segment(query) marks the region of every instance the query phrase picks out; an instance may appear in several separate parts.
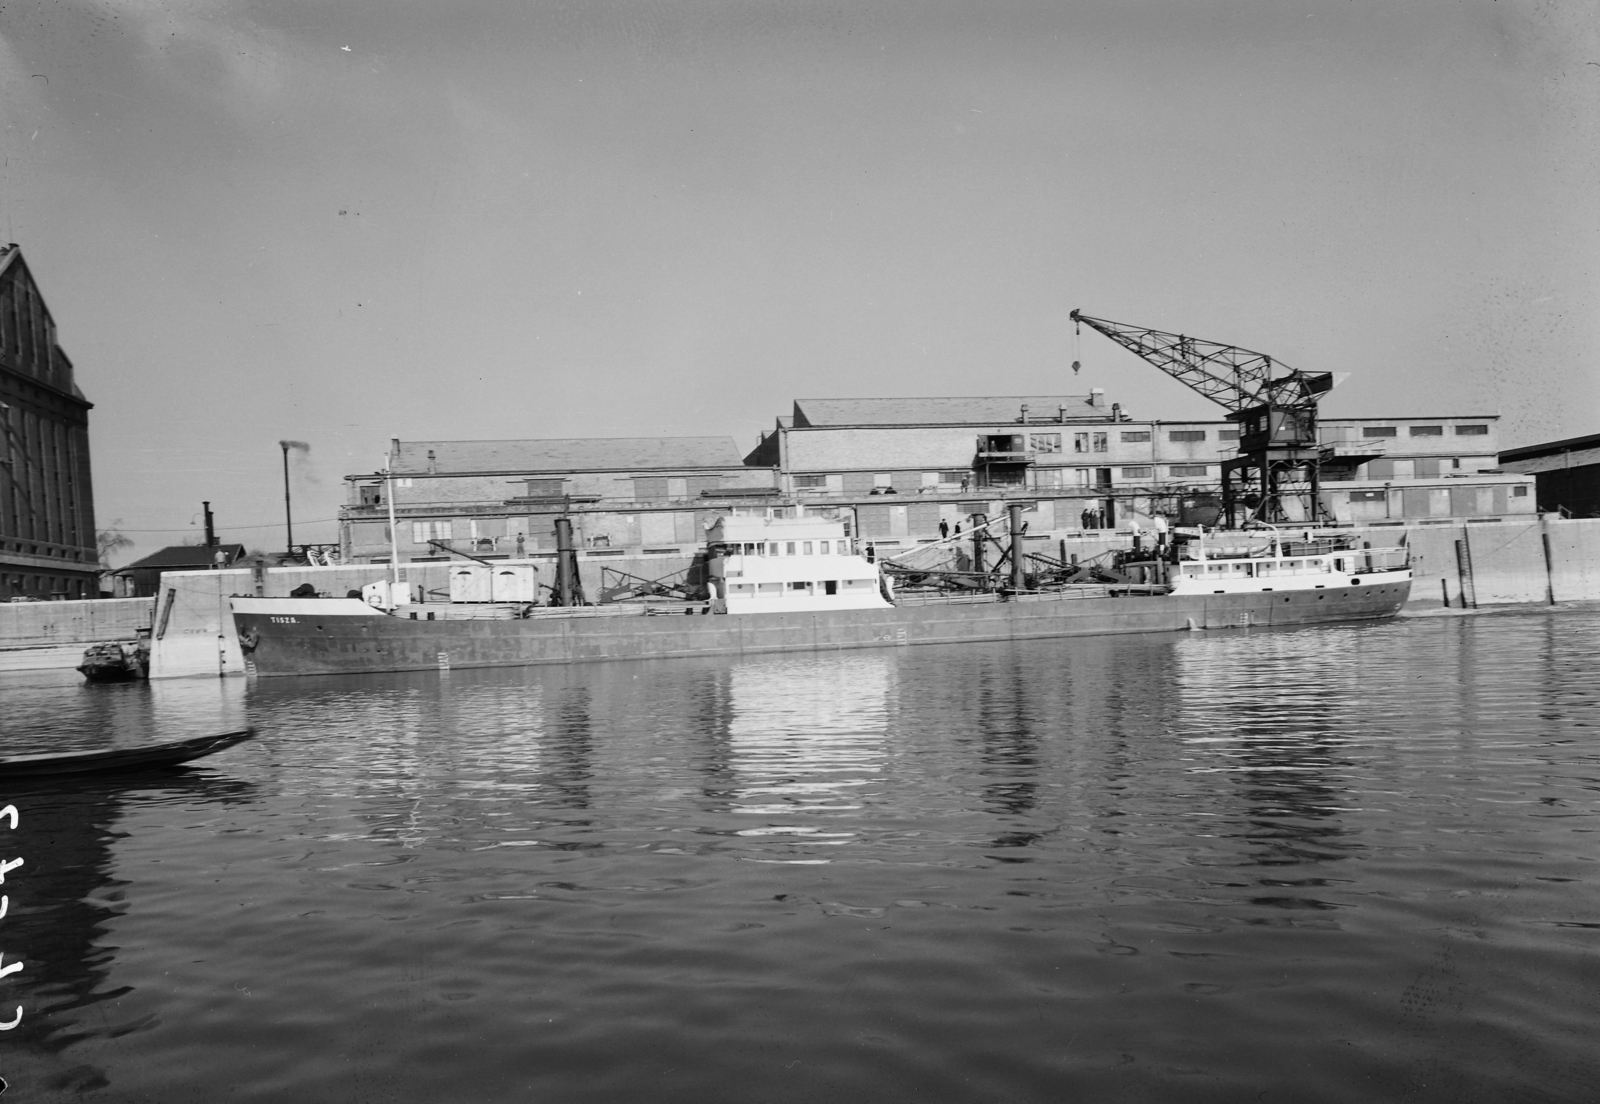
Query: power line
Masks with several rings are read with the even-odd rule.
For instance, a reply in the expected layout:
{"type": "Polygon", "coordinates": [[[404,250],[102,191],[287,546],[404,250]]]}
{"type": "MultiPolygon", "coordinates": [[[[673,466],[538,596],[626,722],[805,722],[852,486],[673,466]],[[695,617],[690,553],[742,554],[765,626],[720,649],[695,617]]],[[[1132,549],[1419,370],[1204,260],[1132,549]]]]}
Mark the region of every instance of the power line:
{"type": "MultiPolygon", "coordinates": [[[[113,526],[116,532],[123,533],[183,533],[200,527],[192,525],[186,527],[159,529],[135,529],[113,526]]],[[[279,529],[283,527],[282,521],[267,524],[244,526],[213,526],[217,532],[225,532],[267,529],[279,529]]],[[[338,518],[314,519],[301,522],[308,525],[336,522],[338,518]]]]}

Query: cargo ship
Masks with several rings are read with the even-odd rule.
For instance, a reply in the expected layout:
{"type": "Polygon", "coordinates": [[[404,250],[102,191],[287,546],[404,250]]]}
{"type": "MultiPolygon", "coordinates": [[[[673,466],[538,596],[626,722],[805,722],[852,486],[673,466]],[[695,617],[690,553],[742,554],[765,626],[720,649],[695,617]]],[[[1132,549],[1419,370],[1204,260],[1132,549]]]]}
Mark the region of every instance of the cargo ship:
{"type": "Polygon", "coordinates": [[[1267,526],[1228,533],[1178,529],[1136,536],[1130,549],[1083,565],[1025,553],[1015,516],[1008,544],[1000,534],[1005,517],[993,529],[918,549],[916,558],[880,560],[869,544],[847,535],[843,522],[818,518],[725,517],[709,528],[700,581],[687,587],[642,587],[622,600],[587,605],[581,593],[569,523],[558,519],[555,577],[544,584],[535,565],[485,564],[462,568],[488,584],[453,592],[450,602],[428,601],[405,585],[402,567],[354,597],[232,597],[230,605],[250,676],[393,672],[658,658],[830,650],[1329,623],[1392,617],[1408,599],[1412,575],[1406,550],[1357,547],[1350,537],[1307,530],[1295,536],[1267,526]],[[999,553],[989,570],[982,563],[985,546],[999,553]]]}

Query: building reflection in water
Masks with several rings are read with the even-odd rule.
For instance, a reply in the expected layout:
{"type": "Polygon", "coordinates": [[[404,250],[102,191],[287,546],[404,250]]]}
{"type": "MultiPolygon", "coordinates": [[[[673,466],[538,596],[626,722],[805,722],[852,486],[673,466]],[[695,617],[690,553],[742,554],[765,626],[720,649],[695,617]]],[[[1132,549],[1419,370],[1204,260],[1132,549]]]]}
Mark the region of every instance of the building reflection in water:
{"type": "Polygon", "coordinates": [[[894,703],[894,667],[890,657],[868,653],[750,660],[721,672],[727,687],[722,753],[714,758],[727,811],[766,819],[767,823],[737,830],[740,836],[785,838],[810,845],[839,845],[855,837],[861,811],[883,776],[887,727],[894,703]]]}
{"type": "MultiPolygon", "coordinates": [[[[1185,641],[1176,649],[1184,728],[1181,734],[1193,774],[1221,774],[1230,780],[1243,815],[1231,821],[1227,833],[1246,842],[1252,851],[1246,861],[1270,867],[1348,859],[1364,848],[1341,817],[1350,804],[1350,741],[1343,718],[1360,705],[1364,646],[1376,642],[1357,627],[1326,630],[1209,635],[1185,641]]],[[[1263,884],[1292,885],[1317,884],[1314,879],[1286,882],[1263,879],[1263,884]]]]}
{"type": "Polygon", "coordinates": [[[8,904],[0,939],[6,965],[23,962],[23,970],[7,977],[0,1020],[11,1020],[20,1004],[25,1011],[20,1025],[4,1035],[7,1077],[31,1087],[78,1093],[106,1086],[106,1078],[98,1068],[71,1060],[66,1049],[86,1036],[119,1037],[141,1030],[144,1021],[122,1022],[106,1003],[132,992],[128,987],[108,988],[107,980],[116,964],[115,920],[132,905],[124,890],[128,883],[113,874],[115,843],[126,834],[116,828],[124,808],[156,802],[198,806],[245,803],[253,799],[255,786],[197,769],[131,777],[134,781],[91,777],[7,786],[5,801],[21,810],[16,830],[6,832],[7,855],[26,860],[4,884],[8,904]]]}

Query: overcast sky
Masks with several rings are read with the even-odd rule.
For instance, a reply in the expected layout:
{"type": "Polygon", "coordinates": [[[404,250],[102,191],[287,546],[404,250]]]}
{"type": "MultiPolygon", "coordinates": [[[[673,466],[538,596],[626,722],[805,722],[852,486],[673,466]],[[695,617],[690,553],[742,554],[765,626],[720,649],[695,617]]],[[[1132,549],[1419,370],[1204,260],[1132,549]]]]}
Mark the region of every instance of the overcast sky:
{"type": "Polygon", "coordinates": [[[1221,411],[1090,331],[1075,349],[1069,310],[1261,349],[1295,368],[1351,372],[1323,411],[1364,417],[1499,413],[1506,447],[1600,431],[1600,10],[1593,3],[1522,0],[1132,0],[539,2],[0,0],[0,214],[31,265],[91,401],[97,519],[136,536],[138,554],[197,534],[201,500],[211,500],[226,539],[282,547],[281,437],[312,444],[294,472],[296,540],[333,540],[343,475],[377,469],[389,439],[732,434],[742,450],[798,397],[1081,393],[1096,385],[1138,417],[1210,417],[1221,411]]]}

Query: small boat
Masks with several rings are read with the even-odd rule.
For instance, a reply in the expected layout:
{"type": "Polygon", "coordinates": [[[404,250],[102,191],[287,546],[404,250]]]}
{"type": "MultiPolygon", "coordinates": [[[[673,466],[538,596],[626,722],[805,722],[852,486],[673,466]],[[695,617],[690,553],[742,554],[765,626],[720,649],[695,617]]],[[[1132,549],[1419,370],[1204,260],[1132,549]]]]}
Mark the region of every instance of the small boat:
{"type": "Polygon", "coordinates": [[[140,680],[148,677],[149,657],[149,630],[141,630],[140,637],[136,642],[111,642],[92,645],[85,651],[82,662],[76,669],[90,682],[115,682],[140,680]]]}
{"type": "Polygon", "coordinates": [[[241,730],[137,747],[0,757],[0,779],[55,775],[136,771],[175,766],[225,750],[253,736],[254,729],[241,730]]]}

